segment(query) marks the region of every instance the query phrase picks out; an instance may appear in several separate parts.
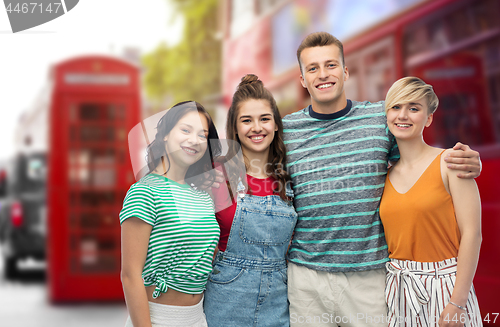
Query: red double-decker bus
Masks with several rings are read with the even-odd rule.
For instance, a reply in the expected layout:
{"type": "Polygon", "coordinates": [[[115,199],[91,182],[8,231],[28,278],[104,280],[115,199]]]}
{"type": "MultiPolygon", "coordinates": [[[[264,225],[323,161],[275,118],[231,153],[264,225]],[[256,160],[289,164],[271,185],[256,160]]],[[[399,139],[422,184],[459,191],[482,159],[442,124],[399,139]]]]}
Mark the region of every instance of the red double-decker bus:
{"type": "Polygon", "coordinates": [[[242,2],[226,0],[224,4],[223,95],[224,103],[228,107],[233,93],[242,76],[249,72],[258,75],[275,96],[282,115],[304,108],[309,104],[309,95],[299,82],[299,71],[296,59],[296,49],[304,37],[311,32],[324,30],[339,38],[344,45],[346,63],[350,76],[345,86],[348,99],[377,101],[384,100],[387,91],[394,81],[405,76],[416,75],[432,85],[441,101],[433,123],[424,136],[428,143],[443,147],[451,147],[459,140],[480,152],[483,165],[482,174],[477,180],[482,200],[482,227],[483,239],[478,267],[474,282],[485,324],[500,325],[500,319],[496,319],[500,310],[500,284],[499,269],[500,239],[497,235],[500,229],[500,143],[500,40],[500,0],[436,0],[374,1],[298,0],[254,0],[242,2]]]}

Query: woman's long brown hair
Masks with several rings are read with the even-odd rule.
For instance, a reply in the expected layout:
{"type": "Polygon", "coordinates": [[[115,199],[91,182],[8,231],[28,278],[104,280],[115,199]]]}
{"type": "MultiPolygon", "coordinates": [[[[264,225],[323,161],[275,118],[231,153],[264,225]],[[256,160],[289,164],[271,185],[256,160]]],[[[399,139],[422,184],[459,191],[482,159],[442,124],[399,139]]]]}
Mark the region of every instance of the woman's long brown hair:
{"type": "MultiPolygon", "coordinates": [[[[237,122],[239,110],[242,104],[246,101],[251,99],[268,101],[271,108],[275,123],[278,129],[275,133],[274,138],[269,147],[269,151],[268,162],[266,166],[266,175],[274,178],[278,183],[278,189],[275,190],[283,200],[289,200],[286,195],[286,183],[290,181],[290,177],[286,169],[286,149],[283,136],[283,123],[275,100],[270,91],[265,88],[261,80],[255,75],[251,74],[247,74],[242,79],[233,97],[231,105],[228,113],[226,127],[226,137],[230,140],[237,141],[240,146],[238,147],[236,142],[230,142],[226,158],[230,168],[227,172],[229,182],[228,185],[231,195],[231,185],[235,186],[240,176],[245,176],[246,172],[239,171],[238,159],[237,152],[241,149],[241,144],[237,132],[237,122]]],[[[245,157],[245,166],[248,170],[248,162],[245,157]]],[[[243,182],[247,188],[245,177],[243,178],[243,182]]]]}

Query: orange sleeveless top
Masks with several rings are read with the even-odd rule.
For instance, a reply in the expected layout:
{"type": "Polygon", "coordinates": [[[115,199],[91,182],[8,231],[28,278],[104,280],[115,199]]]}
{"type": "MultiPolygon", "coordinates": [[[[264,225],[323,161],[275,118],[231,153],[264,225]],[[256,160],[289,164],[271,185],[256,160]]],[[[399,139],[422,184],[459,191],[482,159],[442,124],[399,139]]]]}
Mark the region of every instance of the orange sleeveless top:
{"type": "Polygon", "coordinates": [[[385,186],[380,206],[380,216],[384,227],[386,240],[388,245],[389,258],[422,262],[435,262],[457,257],[460,241],[460,233],[457,222],[451,196],[446,190],[442,180],[440,168],[441,153],[432,162],[413,186],[404,194],[398,193],[393,187],[387,174],[385,186]]]}

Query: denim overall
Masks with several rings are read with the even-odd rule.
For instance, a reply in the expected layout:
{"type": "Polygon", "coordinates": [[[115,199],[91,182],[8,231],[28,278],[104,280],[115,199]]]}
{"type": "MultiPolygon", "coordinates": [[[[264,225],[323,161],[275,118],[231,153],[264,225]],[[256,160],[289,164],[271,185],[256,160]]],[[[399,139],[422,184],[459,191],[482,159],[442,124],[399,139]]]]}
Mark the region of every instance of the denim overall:
{"type": "MultiPolygon", "coordinates": [[[[290,240],[297,220],[297,216],[292,203],[285,202],[278,195],[260,196],[253,196],[246,194],[244,184],[239,180],[238,189],[237,206],[225,252],[218,252],[214,261],[214,267],[208,281],[205,293],[204,308],[209,327],[226,327],[269,326],[284,327],[289,326],[289,314],[287,296],[287,264],[285,259],[290,240]]],[[[293,198],[293,192],[287,183],[286,193],[289,198],[293,198]]]]}

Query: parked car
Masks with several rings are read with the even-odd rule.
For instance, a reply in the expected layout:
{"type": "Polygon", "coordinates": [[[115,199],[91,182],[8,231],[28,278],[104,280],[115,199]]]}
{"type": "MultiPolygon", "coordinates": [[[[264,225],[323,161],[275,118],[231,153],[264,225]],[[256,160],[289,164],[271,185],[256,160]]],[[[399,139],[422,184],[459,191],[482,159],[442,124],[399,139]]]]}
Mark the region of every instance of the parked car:
{"type": "Polygon", "coordinates": [[[20,154],[10,160],[0,169],[4,171],[3,181],[0,181],[0,191],[2,191],[0,203],[0,240],[5,276],[10,279],[18,275],[18,260],[32,258],[36,260],[45,260],[47,231],[46,224],[46,155],[41,153],[29,154],[31,155],[20,154]]]}

